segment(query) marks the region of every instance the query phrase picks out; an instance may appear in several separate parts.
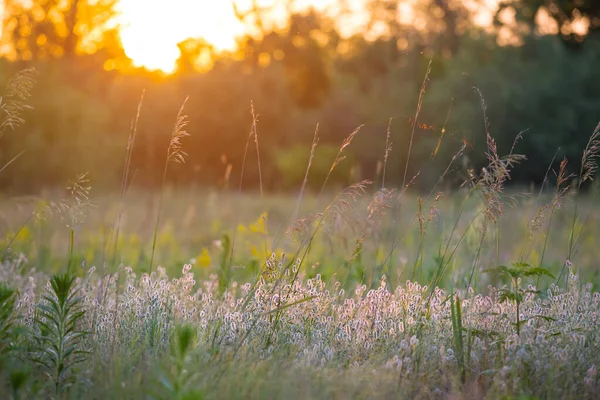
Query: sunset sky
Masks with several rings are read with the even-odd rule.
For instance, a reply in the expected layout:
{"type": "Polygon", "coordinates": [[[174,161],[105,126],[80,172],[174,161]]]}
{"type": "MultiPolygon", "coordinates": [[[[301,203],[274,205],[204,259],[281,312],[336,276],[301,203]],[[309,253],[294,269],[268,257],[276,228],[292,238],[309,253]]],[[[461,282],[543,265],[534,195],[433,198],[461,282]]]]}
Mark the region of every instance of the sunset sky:
{"type": "MultiPolygon", "coordinates": [[[[168,72],[173,70],[179,54],[177,43],[191,37],[196,38],[201,37],[211,43],[219,50],[227,50],[235,48],[236,38],[243,34],[246,28],[234,15],[232,0],[120,0],[121,21],[122,27],[121,34],[124,47],[128,56],[133,59],[136,65],[168,72]]],[[[345,3],[349,15],[344,21],[337,21],[342,34],[348,34],[364,25],[367,17],[364,11],[365,0],[295,0],[293,9],[300,10],[313,7],[321,11],[329,11],[338,15],[339,5],[345,3]]],[[[465,5],[474,12],[476,24],[489,25],[498,0],[486,0],[482,3],[476,0],[464,0],[465,5]]],[[[274,6],[272,17],[274,21],[283,21],[286,15],[284,5],[286,0],[258,0],[258,4],[263,7],[274,6]]],[[[405,0],[401,9],[403,22],[412,24],[411,6],[418,4],[418,0],[405,0]]],[[[246,10],[252,5],[252,0],[234,0],[239,10],[246,10]]]]}
{"type": "MultiPolygon", "coordinates": [[[[168,73],[173,71],[180,53],[177,44],[189,38],[201,38],[212,44],[218,51],[235,49],[236,39],[247,33],[248,27],[235,17],[233,2],[242,13],[250,8],[253,0],[118,0],[120,35],[126,53],[136,66],[142,66],[152,70],[161,70],[168,73]]],[[[291,2],[294,6],[294,11],[301,11],[311,7],[336,17],[338,28],[342,35],[348,35],[364,27],[369,17],[363,8],[368,0],[296,0],[291,2]],[[344,19],[339,19],[341,4],[346,6],[344,19]]],[[[463,5],[469,10],[475,24],[490,28],[499,0],[463,0],[463,5]]],[[[422,8],[423,3],[418,0],[403,0],[400,5],[399,18],[400,22],[418,27],[423,24],[423,16],[431,11],[422,8]],[[421,6],[421,14],[412,12],[421,6]]],[[[284,24],[288,15],[286,7],[290,0],[257,0],[260,7],[269,7],[269,22],[276,24],[284,24]]],[[[559,30],[556,22],[543,12],[538,13],[538,27],[541,33],[554,33],[559,30]]],[[[588,21],[582,19],[573,23],[568,29],[584,35],[587,31],[588,21]]],[[[505,32],[499,32],[500,40],[516,36],[505,29],[505,32]]],[[[509,11],[505,17],[514,20],[509,11]]],[[[2,0],[0,0],[0,18],[2,14],[2,0]]]]}
{"type": "MultiPolygon", "coordinates": [[[[175,69],[175,63],[180,54],[177,44],[188,38],[202,38],[210,43],[218,50],[230,50],[235,48],[237,38],[247,32],[247,27],[236,18],[233,9],[233,1],[241,11],[249,10],[252,0],[120,0],[119,6],[122,43],[127,55],[131,58],[136,66],[143,66],[149,69],[171,72],[175,69]]],[[[349,12],[343,21],[338,20],[338,28],[344,36],[364,26],[367,16],[363,8],[367,0],[295,0],[293,4],[296,11],[313,7],[319,10],[339,15],[339,4],[345,4],[349,12]]],[[[499,0],[463,0],[464,6],[469,9],[475,24],[485,27],[491,25],[499,0]]],[[[286,0],[257,0],[260,7],[272,7],[270,16],[274,23],[283,23],[287,14],[285,8],[286,0]]],[[[420,0],[404,0],[401,5],[400,14],[400,22],[419,25],[419,21],[412,11],[412,7],[418,7],[420,0]]],[[[554,33],[557,29],[553,20],[543,13],[538,16],[538,24],[542,33],[554,33]]],[[[500,39],[510,44],[511,32],[500,32],[500,39]]],[[[587,27],[586,22],[573,25],[574,30],[586,31],[587,27]]],[[[511,19],[511,14],[503,17],[511,19]]]]}
{"type": "MultiPolygon", "coordinates": [[[[179,54],[177,43],[191,37],[201,37],[211,43],[219,50],[234,49],[235,39],[245,32],[245,26],[234,16],[232,0],[121,0],[120,5],[122,30],[121,35],[126,54],[138,65],[153,69],[160,69],[167,72],[173,70],[179,54]]],[[[296,8],[301,9],[311,6],[323,10],[339,2],[336,0],[296,0],[296,8]]],[[[277,0],[259,0],[258,3],[263,6],[275,5],[279,7],[274,11],[277,20],[277,14],[286,15],[277,0]]],[[[239,10],[247,10],[252,0],[235,0],[239,10]]],[[[351,7],[358,10],[364,0],[347,0],[351,7]]]]}

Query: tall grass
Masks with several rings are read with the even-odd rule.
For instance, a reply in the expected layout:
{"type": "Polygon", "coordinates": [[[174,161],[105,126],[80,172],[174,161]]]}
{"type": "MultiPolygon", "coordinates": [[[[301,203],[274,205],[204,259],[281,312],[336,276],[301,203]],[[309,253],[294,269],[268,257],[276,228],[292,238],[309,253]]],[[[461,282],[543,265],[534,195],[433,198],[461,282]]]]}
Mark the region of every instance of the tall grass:
{"type": "MultiPolygon", "coordinates": [[[[575,204],[573,209],[573,213],[571,227],[571,231],[569,237],[569,244],[567,257],[565,262],[557,279],[559,283],[565,269],[565,268],[572,258],[576,243],[575,239],[576,225],[578,221],[578,199],[577,195],[580,193],[582,185],[586,182],[594,179],[598,164],[598,157],[600,154],[600,122],[592,134],[583,152],[581,163],[575,194],[575,204]]],[[[566,278],[567,279],[566,283],[568,286],[568,274],[566,278]]]]}
{"type": "MultiPolygon", "coordinates": [[[[498,398],[594,398],[600,387],[598,374],[600,337],[597,332],[600,297],[569,267],[567,285],[559,286],[548,280],[576,262],[575,257],[586,224],[592,227],[594,199],[586,217],[580,219],[577,203],[566,227],[558,218],[569,194],[581,198],[582,185],[593,179],[599,150],[599,124],[585,150],[577,183],[573,182],[566,159],[560,163],[554,194],[548,204],[541,204],[542,191],[534,203],[534,221],[502,229],[503,220],[531,214],[510,211],[522,199],[506,190],[513,169],[526,158],[516,153],[518,134],[507,156],[499,155],[482,94],[479,90],[485,125],[487,165],[479,171],[467,170],[462,197],[438,189],[442,182],[458,165],[467,145],[460,146],[436,183],[410,205],[408,172],[414,138],[431,66],[430,62],[419,96],[400,189],[386,189],[386,171],[391,148],[391,119],[386,132],[381,184],[366,180],[352,184],[326,202],[326,184],[361,128],[357,128],[343,142],[315,198],[325,207],[321,211],[303,215],[309,177],[319,139],[318,126],[314,134],[302,185],[282,218],[286,233],[271,236],[266,228],[253,237],[238,228],[242,221],[243,182],[250,143],[254,139],[261,187],[260,208],[270,200],[262,188],[257,114],[251,105],[252,124],[246,144],[233,217],[234,231],[212,232],[210,237],[221,238],[217,249],[206,249],[207,265],[184,264],[180,274],[161,266],[154,268],[155,255],[161,251],[157,238],[168,207],[163,203],[169,165],[186,161],[182,141],[186,136],[187,118],[181,105],[168,145],[152,235],[150,264],[146,273],[140,266],[115,265],[127,246],[119,247],[131,180],[130,169],[142,99],[128,137],[116,219],[111,235],[112,252],[109,263],[73,274],[79,228],[91,209],[90,188],[85,174],[75,177],[65,198],[48,204],[47,213],[62,217],[69,254],[63,258],[66,275],[32,269],[26,256],[3,257],[0,263],[0,390],[13,398],[160,398],[178,399],[298,397],[303,398],[498,398]],[[570,232],[563,270],[553,271],[547,260],[558,253],[552,234],[570,232]],[[524,242],[513,238],[515,254],[502,255],[502,240],[523,228],[527,237],[524,242]],[[265,251],[249,261],[254,239],[265,251]],[[534,248],[542,253],[538,264],[528,263],[534,248]],[[395,252],[411,256],[402,265],[394,257],[395,252]],[[457,211],[449,212],[448,203],[457,200],[457,211]],[[400,285],[404,273],[412,279],[400,285]],[[534,238],[544,231],[541,244],[534,238]]],[[[19,243],[32,216],[7,238],[8,248],[19,243]]],[[[439,140],[431,156],[439,151],[439,140]]]]}
{"type": "Polygon", "coordinates": [[[151,254],[149,268],[150,275],[152,272],[156,247],[156,242],[158,233],[164,193],[167,178],[168,166],[172,163],[184,163],[186,154],[183,150],[181,140],[189,135],[185,129],[188,123],[187,116],[183,114],[184,109],[187,102],[187,97],[183,103],[177,115],[176,120],[167,149],[165,162],[159,194],[159,199],[156,219],[155,221],[151,254]]]}
{"type": "Polygon", "coordinates": [[[131,126],[130,133],[128,137],[125,157],[120,188],[120,200],[115,223],[113,229],[113,251],[110,271],[113,271],[117,259],[119,238],[121,230],[121,224],[126,197],[129,188],[132,182],[132,178],[130,176],[130,170],[134,147],[138,129],[138,125],[145,92],[143,92],[139,101],[135,118],[131,126]]]}

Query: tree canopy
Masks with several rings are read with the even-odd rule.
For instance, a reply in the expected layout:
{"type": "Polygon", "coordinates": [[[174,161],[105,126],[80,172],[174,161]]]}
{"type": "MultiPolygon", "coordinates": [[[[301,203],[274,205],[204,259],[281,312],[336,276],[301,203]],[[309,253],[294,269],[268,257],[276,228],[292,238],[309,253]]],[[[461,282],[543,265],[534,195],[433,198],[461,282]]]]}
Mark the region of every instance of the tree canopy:
{"type": "MultiPolygon", "coordinates": [[[[508,151],[518,133],[524,134],[516,150],[527,155],[530,160],[514,172],[513,183],[524,184],[542,181],[551,161],[567,156],[576,170],[580,151],[598,121],[600,82],[596,77],[600,53],[599,6],[594,1],[524,0],[503,2],[497,12],[511,8],[516,18],[511,22],[496,17],[497,26],[480,26],[474,21],[478,9],[458,0],[430,0],[419,3],[408,22],[403,0],[370,0],[365,31],[342,36],[337,15],[310,9],[298,11],[290,7],[285,24],[268,24],[265,8],[236,9],[237,17],[250,28],[235,51],[221,52],[203,38],[192,37],[180,43],[176,73],[169,75],[133,67],[120,42],[115,0],[41,0],[28,3],[6,0],[3,27],[4,59],[0,60],[0,89],[12,74],[27,66],[37,67],[37,82],[26,117],[28,123],[1,137],[0,161],[5,162],[26,149],[18,161],[0,176],[3,187],[25,192],[61,183],[77,172],[88,171],[98,186],[110,187],[118,181],[124,152],[141,93],[145,91],[132,164],[136,170],[135,184],[153,186],[157,181],[174,119],[182,100],[190,95],[186,108],[191,136],[184,142],[189,162],[178,166],[172,182],[221,185],[226,174],[241,167],[254,108],[260,145],[263,180],[267,187],[282,190],[297,183],[290,168],[304,171],[315,127],[319,123],[320,154],[329,155],[359,126],[363,126],[347,151],[346,163],[333,178],[333,183],[344,184],[361,177],[380,178],[388,125],[393,145],[385,180],[390,184],[401,184],[409,140],[414,126],[415,142],[408,173],[419,176],[416,187],[431,187],[461,146],[466,145],[464,157],[448,176],[446,184],[460,184],[467,170],[485,165],[485,133],[488,128],[502,151],[508,151]],[[559,33],[546,35],[533,28],[542,9],[561,27],[559,33]],[[500,45],[500,27],[511,25],[519,40],[513,45],[500,45]],[[578,21],[589,22],[586,35],[576,38],[565,26],[578,21]],[[412,121],[421,95],[423,104],[417,121],[412,121]]],[[[248,188],[258,184],[258,169],[248,162],[245,181],[248,188]]]]}

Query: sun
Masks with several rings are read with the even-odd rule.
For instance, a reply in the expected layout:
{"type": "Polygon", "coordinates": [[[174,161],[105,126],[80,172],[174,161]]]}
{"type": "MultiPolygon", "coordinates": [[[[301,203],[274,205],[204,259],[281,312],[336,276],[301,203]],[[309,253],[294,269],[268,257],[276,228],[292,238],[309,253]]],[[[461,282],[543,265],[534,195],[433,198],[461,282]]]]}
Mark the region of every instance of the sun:
{"type": "MultiPolygon", "coordinates": [[[[161,70],[167,73],[174,72],[179,54],[177,44],[188,38],[201,38],[213,45],[216,50],[233,50],[236,45],[236,38],[247,32],[247,27],[235,17],[233,2],[241,10],[248,10],[254,2],[260,7],[269,7],[271,22],[284,21],[286,17],[284,3],[276,0],[119,0],[120,19],[122,44],[127,55],[136,66],[142,66],[152,70],[161,70]]],[[[338,0],[297,0],[293,8],[297,11],[311,7],[322,10],[336,5],[338,0]]],[[[347,0],[350,4],[359,5],[366,0],[347,0]]]]}
{"type": "Polygon", "coordinates": [[[122,43],[127,56],[132,59],[136,66],[142,66],[152,70],[159,70],[169,73],[174,71],[179,54],[177,44],[188,38],[202,38],[213,45],[217,50],[229,50],[235,47],[237,37],[244,33],[245,28],[241,22],[236,19],[231,2],[223,0],[120,0],[119,5],[122,43]]]}

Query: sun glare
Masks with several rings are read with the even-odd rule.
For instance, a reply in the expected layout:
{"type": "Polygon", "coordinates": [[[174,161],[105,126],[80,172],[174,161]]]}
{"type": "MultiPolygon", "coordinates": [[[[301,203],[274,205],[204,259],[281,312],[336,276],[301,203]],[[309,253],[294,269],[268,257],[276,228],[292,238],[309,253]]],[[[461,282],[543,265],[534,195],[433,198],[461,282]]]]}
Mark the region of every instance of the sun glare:
{"type": "MultiPolygon", "coordinates": [[[[236,45],[236,38],[244,34],[247,28],[235,15],[232,0],[120,0],[119,5],[122,43],[126,53],[133,61],[134,65],[170,73],[175,70],[177,60],[180,54],[177,44],[189,38],[201,38],[213,45],[217,51],[234,49],[236,45]]],[[[293,4],[296,11],[313,7],[321,11],[336,11],[344,3],[351,15],[336,21],[343,36],[349,34],[366,24],[364,7],[367,0],[346,0],[342,3],[338,0],[296,0],[293,4]]],[[[474,0],[464,0],[466,5],[475,15],[475,23],[484,26],[490,25],[493,12],[497,6],[499,0],[486,0],[482,3],[474,0]]],[[[284,2],[276,0],[257,0],[259,7],[265,8],[269,7],[269,19],[276,24],[284,20],[286,13],[284,2]]],[[[234,0],[239,10],[247,10],[252,6],[253,0],[234,0]]],[[[418,4],[418,0],[410,0],[405,4],[410,8],[418,4]]],[[[402,15],[413,16],[412,12],[404,11],[402,15]]]]}
{"type": "Polygon", "coordinates": [[[235,17],[230,1],[217,0],[121,0],[120,5],[122,30],[121,37],[125,52],[133,61],[135,65],[154,70],[161,70],[168,73],[174,70],[179,53],[178,43],[188,38],[203,38],[218,50],[232,49],[235,45],[235,38],[244,32],[244,27],[235,17]]]}
{"type": "MultiPolygon", "coordinates": [[[[202,38],[213,45],[218,50],[232,50],[236,44],[236,38],[245,33],[247,27],[235,17],[231,0],[120,0],[119,7],[121,14],[121,37],[125,52],[133,61],[136,66],[141,66],[154,70],[161,70],[168,73],[174,71],[179,53],[177,44],[188,38],[202,38]]],[[[336,0],[300,0],[295,3],[295,9],[313,7],[323,10],[336,4],[336,0]]],[[[258,5],[262,7],[274,6],[271,16],[275,19],[286,14],[281,8],[282,3],[275,0],[258,0],[258,5]]],[[[252,5],[252,0],[235,0],[236,4],[240,10],[246,10],[252,5]]],[[[349,3],[358,4],[365,0],[350,0],[349,3]]]]}

